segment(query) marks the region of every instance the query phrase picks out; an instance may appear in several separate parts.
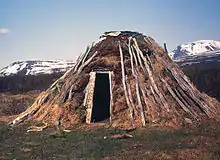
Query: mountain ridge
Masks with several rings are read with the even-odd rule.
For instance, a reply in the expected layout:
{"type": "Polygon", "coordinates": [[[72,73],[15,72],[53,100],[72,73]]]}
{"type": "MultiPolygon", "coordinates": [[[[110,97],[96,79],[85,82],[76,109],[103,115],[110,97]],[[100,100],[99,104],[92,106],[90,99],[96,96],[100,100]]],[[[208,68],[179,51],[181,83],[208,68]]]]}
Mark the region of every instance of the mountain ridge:
{"type": "Polygon", "coordinates": [[[68,60],[27,60],[25,61],[17,61],[12,63],[5,67],[0,70],[0,77],[2,77],[14,75],[18,74],[21,75],[34,75],[47,74],[51,74],[56,73],[65,72],[69,69],[74,66],[74,61],[68,60]]]}
{"type": "Polygon", "coordinates": [[[212,40],[198,40],[193,42],[182,44],[176,47],[173,51],[169,53],[169,57],[170,55],[171,59],[176,60],[180,58],[183,58],[189,56],[196,56],[208,54],[213,54],[220,53],[220,41],[212,40]]]}

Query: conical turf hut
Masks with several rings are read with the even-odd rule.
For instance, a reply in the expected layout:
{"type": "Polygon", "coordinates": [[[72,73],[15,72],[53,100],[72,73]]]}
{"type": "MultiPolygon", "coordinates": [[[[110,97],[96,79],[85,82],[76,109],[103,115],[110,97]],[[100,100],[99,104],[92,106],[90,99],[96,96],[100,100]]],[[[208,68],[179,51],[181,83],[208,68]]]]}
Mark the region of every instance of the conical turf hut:
{"type": "Polygon", "coordinates": [[[26,121],[43,122],[49,125],[56,125],[62,128],[66,128],[81,123],[95,123],[101,121],[109,122],[111,126],[128,129],[154,124],[180,126],[186,123],[193,123],[200,122],[204,119],[216,117],[217,111],[217,106],[211,103],[211,98],[204,94],[199,92],[181,70],[168,56],[167,52],[155,42],[152,38],[136,32],[124,31],[119,32],[106,32],[100,37],[98,41],[87,47],[86,52],[79,57],[74,67],[67,72],[47,89],[46,91],[41,93],[32,106],[22,113],[14,120],[10,123],[14,125],[26,121]]]}

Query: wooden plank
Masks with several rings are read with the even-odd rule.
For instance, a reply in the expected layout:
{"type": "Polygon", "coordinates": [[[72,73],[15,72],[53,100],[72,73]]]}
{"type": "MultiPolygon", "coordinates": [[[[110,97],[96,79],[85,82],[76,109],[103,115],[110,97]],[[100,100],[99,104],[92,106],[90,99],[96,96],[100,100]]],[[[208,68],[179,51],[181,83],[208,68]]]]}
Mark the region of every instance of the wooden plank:
{"type": "Polygon", "coordinates": [[[89,82],[90,84],[88,90],[87,100],[86,109],[86,123],[90,124],[91,122],[92,113],[93,103],[94,92],[95,86],[96,73],[95,72],[91,72],[90,74],[90,78],[89,82]]]}
{"type": "Polygon", "coordinates": [[[109,105],[110,109],[110,115],[109,119],[110,121],[110,125],[112,123],[112,119],[113,105],[113,87],[114,87],[112,79],[113,75],[113,72],[109,71],[109,78],[110,92],[110,107],[109,105]]]}

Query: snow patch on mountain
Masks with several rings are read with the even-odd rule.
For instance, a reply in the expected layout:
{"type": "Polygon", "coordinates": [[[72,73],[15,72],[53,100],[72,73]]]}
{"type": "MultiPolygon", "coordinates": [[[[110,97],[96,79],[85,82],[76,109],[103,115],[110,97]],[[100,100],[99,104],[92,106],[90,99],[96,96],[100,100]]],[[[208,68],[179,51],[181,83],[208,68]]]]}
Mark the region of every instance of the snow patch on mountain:
{"type": "Polygon", "coordinates": [[[170,53],[169,54],[170,57],[175,60],[178,59],[182,57],[191,56],[207,54],[219,53],[220,51],[220,41],[208,40],[199,40],[201,41],[197,41],[185,44],[180,45],[170,53]]]}
{"type": "Polygon", "coordinates": [[[74,66],[74,61],[64,60],[52,60],[44,61],[38,60],[34,61],[23,61],[15,62],[7,66],[0,70],[0,77],[8,76],[17,74],[26,75],[33,75],[46,74],[50,74],[62,72],[66,72],[69,69],[74,66]]]}

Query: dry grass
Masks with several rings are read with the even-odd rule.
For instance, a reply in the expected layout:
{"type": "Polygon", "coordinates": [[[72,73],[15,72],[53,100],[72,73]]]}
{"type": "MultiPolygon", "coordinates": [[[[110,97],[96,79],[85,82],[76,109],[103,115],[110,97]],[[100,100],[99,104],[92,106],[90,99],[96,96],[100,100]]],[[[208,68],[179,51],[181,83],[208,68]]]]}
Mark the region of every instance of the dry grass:
{"type": "Polygon", "coordinates": [[[39,91],[32,91],[32,92],[16,94],[6,93],[0,93],[0,116],[10,116],[15,115],[20,113],[29,107],[34,102],[35,98],[39,95],[39,91]]]}

